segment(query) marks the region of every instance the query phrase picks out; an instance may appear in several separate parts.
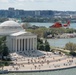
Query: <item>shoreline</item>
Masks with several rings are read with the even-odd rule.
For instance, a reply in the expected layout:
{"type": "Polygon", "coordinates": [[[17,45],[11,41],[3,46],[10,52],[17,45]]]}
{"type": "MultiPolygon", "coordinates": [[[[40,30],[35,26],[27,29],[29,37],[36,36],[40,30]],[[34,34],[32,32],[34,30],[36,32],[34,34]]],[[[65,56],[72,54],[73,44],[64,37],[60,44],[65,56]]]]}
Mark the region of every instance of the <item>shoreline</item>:
{"type": "Polygon", "coordinates": [[[48,37],[46,38],[49,39],[65,39],[76,38],[76,33],[72,32],[74,33],[65,33],[57,35],[58,36],[50,37],[51,36],[53,35],[51,35],[48,37]]]}
{"type": "MultiPolygon", "coordinates": [[[[57,70],[61,71],[59,70],[65,70],[69,69],[76,68],[76,66],[72,66],[70,67],[62,68],[56,69],[52,69],[40,70],[35,70],[23,71],[7,71],[7,73],[23,73],[36,72],[41,72],[54,71],[59,71],[57,70]]],[[[4,72],[4,71],[3,70],[3,72],[4,72]]]]}
{"type": "Polygon", "coordinates": [[[73,66],[69,67],[56,69],[52,69],[40,70],[34,70],[30,71],[32,70],[26,71],[7,71],[3,70],[2,73],[0,70],[0,74],[4,74],[11,73],[23,73],[36,72],[41,72],[54,71],[59,71],[57,70],[61,71],[59,70],[65,70],[69,69],[76,68],[76,66],[73,66]]]}

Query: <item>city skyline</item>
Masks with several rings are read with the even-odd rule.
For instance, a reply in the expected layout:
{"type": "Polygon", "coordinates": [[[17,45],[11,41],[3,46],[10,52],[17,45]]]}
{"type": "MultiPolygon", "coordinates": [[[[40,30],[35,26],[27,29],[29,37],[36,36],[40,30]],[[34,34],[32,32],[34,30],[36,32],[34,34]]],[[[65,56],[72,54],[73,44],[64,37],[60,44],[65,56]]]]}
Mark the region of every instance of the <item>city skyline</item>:
{"type": "Polygon", "coordinates": [[[8,9],[9,7],[13,7],[17,9],[30,10],[53,10],[66,11],[76,11],[76,7],[75,9],[76,5],[76,0],[0,0],[0,10],[3,9],[8,9]]]}

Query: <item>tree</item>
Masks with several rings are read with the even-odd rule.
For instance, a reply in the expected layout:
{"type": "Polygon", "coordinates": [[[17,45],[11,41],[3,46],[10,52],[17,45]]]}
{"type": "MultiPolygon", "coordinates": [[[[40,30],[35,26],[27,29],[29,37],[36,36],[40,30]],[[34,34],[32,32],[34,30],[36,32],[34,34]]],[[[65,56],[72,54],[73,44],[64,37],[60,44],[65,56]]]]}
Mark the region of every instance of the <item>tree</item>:
{"type": "Polygon", "coordinates": [[[48,31],[48,28],[42,27],[40,27],[36,29],[28,29],[26,30],[35,34],[38,34],[36,35],[40,38],[44,37],[45,32],[48,31]]]}
{"type": "Polygon", "coordinates": [[[6,45],[7,44],[4,45],[3,56],[8,56],[9,55],[8,48],[6,45]]]}
{"type": "Polygon", "coordinates": [[[0,54],[2,58],[3,60],[5,55],[6,56],[9,54],[8,49],[6,45],[6,36],[4,36],[0,38],[0,54]]]}
{"type": "Polygon", "coordinates": [[[44,45],[42,44],[40,44],[38,48],[40,48],[38,49],[43,51],[44,49],[44,45]]]}
{"type": "Polygon", "coordinates": [[[1,55],[3,50],[2,47],[2,41],[0,39],[0,55],[1,55]]]}
{"type": "Polygon", "coordinates": [[[65,45],[65,49],[70,50],[72,52],[76,50],[76,44],[70,42],[65,45]]]}
{"type": "Polygon", "coordinates": [[[43,50],[43,46],[44,48],[43,44],[43,40],[39,38],[37,38],[37,49],[39,50],[43,50]]]}
{"type": "Polygon", "coordinates": [[[45,42],[45,51],[50,51],[50,46],[48,42],[47,41],[46,39],[45,42]]]}
{"type": "Polygon", "coordinates": [[[50,51],[50,46],[48,42],[46,41],[48,40],[45,40],[44,44],[42,39],[38,38],[37,41],[37,49],[40,50],[46,51],[50,51]]]}
{"type": "Polygon", "coordinates": [[[76,56],[76,52],[70,52],[70,55],[75,56],[76,56]]]}
{"type": "Polygon", "coordinates": [[[4,65],[1,61],[0,63],[0,67],[2,67],[2,71],[4,66],[4,65]]]}

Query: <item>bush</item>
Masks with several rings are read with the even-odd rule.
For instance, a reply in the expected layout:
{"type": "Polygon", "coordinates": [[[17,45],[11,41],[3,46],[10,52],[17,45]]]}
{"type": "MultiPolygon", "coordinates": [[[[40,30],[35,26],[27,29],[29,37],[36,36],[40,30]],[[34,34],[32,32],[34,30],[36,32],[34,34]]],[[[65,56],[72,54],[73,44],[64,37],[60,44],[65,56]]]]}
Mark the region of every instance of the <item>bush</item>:
{"type": "Polygon", "coordinates": [[[11,61],[11,59],[9,58],[7,58],[7,61],[11,61]]]}
{"type": "Polygon", "coordinates": [[[70,55],[75,56],[76,56],[76,52],[70,52],[70,55]]]}
{"type": "Polygon", "coordinates": [[[46,51],[50,51],[50,46],[47,40],[46,39],[44,44],[43,41],[43,40],[39,38],[37,40],[37,49],[40,50],[46,51]]]}
{"type": "Polygon", "coordinates": [[[4,62],[5,66],[9,66],[9,62],[5,62],[5,64],[4,62]]]}
{"type": "Polygon", "coordinates": [[[0,62],[0,67],[5,66],[9,66],[10,63],[6,61],[4,62],[0,62]]]}
{"type": "Polygon", "coordinates": [[[50,51],[50,46],[47,40],[45,40],[45,51],[50,51]]]}
{"type": "Polygon", "coordinates": [[[70,42],[65,45],[65,49],[70,50],[72,52],[74,52],[76,49],[76,44],[70,42]]]}

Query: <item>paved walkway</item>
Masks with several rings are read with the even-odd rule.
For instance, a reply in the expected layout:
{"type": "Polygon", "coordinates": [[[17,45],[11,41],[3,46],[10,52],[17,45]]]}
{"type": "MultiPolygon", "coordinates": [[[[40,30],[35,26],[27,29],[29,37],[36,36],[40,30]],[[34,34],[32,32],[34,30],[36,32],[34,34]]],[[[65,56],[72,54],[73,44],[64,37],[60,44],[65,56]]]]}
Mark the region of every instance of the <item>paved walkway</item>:
{"type": "Polygon", "coordinates": [[[12,62],[15,63],[8,66],[3,67],[4,70],[13,71],[27,71],[42,70],[47,70],[51,69],[49,70],[56,69],[57,69],[69,67],[76,66],[76,58],[65,56],[67,55],[58,55],[54,54],[51,52],[47,52],[39,51],[39,55],[38,52],[34,51],[36,52],[32,52],[30,53],[32,57],[31,58],[29,54],[29,57],[22,53],[23,54],[14,53],[10,54],[12,58],[12,62]]]}

